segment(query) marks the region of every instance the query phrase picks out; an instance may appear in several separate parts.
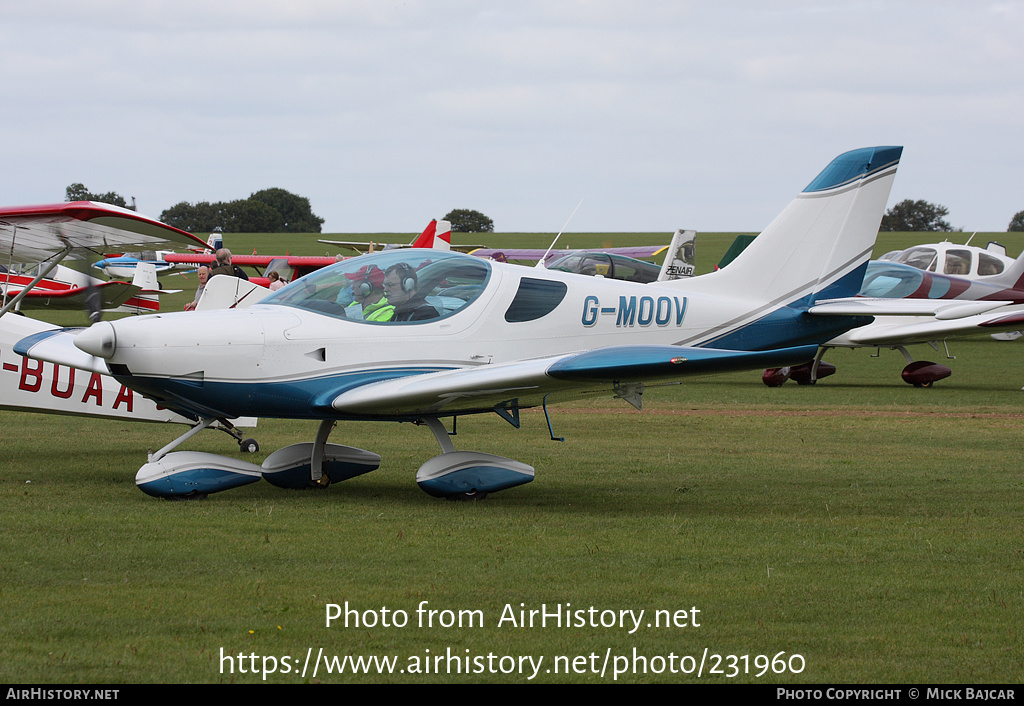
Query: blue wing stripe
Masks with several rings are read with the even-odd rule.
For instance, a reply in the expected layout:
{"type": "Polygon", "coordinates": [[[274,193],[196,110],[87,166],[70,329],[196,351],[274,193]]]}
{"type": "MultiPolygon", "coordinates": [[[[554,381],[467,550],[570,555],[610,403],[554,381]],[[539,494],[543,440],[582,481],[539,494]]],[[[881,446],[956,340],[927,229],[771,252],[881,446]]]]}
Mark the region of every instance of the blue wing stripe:
{"type": "Polygon", "coordinates": [[[567,358],[553,363],[546,373],[555,379],[571,381],[596,380],[648,380],[654,378],[673,378],[686,376],[802,364],[815,356],[817,344],[765,351],[738,351],[704,348],[688,348],[672,346],[624,346],[595,350],[567,358]]]}

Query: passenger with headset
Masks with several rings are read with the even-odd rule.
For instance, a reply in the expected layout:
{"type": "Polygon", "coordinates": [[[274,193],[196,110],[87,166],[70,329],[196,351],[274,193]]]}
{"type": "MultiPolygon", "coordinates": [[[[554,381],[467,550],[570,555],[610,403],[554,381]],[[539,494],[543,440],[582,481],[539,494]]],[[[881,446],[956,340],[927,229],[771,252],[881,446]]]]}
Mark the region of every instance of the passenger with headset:
{"type": "Polygon", "coordinates": [[[434,307],[427,303],[424,297],[418,292],[418,278],[415,270],[408,263],[398,263],[385,270],[383,284],[384,292],[390,304],[394,305],[394,314],[391,321],[417,321],[437,318],[441,315],[434,307]]]}
{"type": "Polygon", "coordinates": [[[395,312],[395,308],[384,295],[383,285],[385,280],[385,274],[376,265],[368,265],[353,273],[346,273],[345,277],[352,281],[352,291],[355,301],[345,309],[348,318],[382,322],[391,320],[395,312]]]}

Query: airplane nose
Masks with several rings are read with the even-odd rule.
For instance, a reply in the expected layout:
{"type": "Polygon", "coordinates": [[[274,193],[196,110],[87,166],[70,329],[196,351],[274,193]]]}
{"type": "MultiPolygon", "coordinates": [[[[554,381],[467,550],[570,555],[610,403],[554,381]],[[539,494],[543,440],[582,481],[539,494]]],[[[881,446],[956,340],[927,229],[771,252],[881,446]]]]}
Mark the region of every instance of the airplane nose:
{"type": "Polygon", "coordinates": [[[91,326],[75,336],[74,345],[82,351],[101,358],[108,359],[113,355],[116,347],[116,334],[112,325],[108,322],[99,322],[91,326]]]}

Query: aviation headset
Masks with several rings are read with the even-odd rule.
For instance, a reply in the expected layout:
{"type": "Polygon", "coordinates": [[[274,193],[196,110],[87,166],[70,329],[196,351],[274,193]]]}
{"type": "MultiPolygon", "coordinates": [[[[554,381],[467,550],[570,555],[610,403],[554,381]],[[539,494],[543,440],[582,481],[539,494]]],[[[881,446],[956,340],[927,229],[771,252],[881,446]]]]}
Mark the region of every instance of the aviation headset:
{"type": "Polygon", "coordinates": [[[364,279],[353,286],[354,296],[364,297],[368,296],[372,292],[373,288],[372,283],[365,279],[364,279]]]}
{"type": "Polygon", "coordinates": [[[360,280],[353,285],[353,291],[354,295],[362,297],[367,297],[376,289],[382,289],[384,275],[377,266],[371,266],[363,270],[360,280]]]}
{"type": "Polygon", "coordinates": [[[403,292],[410,292],[415,290],[418,282],[415,270],[407,263],[402,262],[394,265],[388,268],[387,272],[396,272],[400,278],[400,282],[403,292]]]}

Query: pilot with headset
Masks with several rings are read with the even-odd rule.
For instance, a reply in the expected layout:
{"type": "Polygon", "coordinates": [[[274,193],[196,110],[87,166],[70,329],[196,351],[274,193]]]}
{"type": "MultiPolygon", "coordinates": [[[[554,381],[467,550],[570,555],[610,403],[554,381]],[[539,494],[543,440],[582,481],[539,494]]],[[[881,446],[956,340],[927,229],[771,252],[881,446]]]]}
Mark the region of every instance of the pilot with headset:
{"type": "Polygon", "coordinates": [[[385,276],[378,266],[372,265],[361,268],[356,272],[344,274],[346,278],[352,281],[352,290],[355,301],[345,309],[348,318],[382,322],[391,320],[395,312],[395,308],[384,295],[383,285],[385,280],[385,276]]]}
{"type": "Polygon", "coordinates": [[[432,319],[440,317],[438,311],[423,298],[418,291],[418,279],[415,271],[408,263],[398,263],[386,269],[383,284],[384,291],[389,303],[394,305],[394,314],[391,321],[416,321],[432,319]]]}

